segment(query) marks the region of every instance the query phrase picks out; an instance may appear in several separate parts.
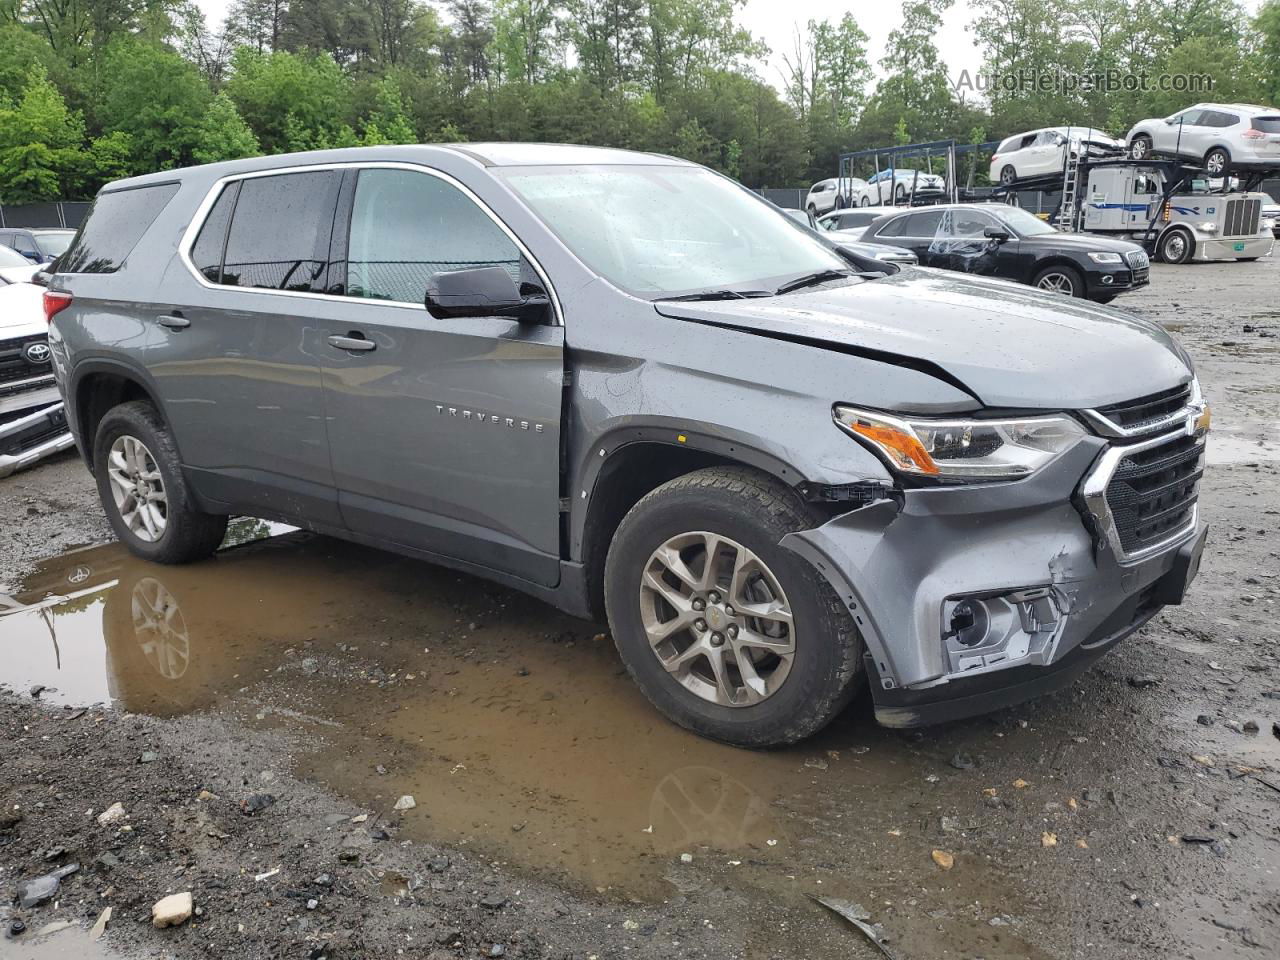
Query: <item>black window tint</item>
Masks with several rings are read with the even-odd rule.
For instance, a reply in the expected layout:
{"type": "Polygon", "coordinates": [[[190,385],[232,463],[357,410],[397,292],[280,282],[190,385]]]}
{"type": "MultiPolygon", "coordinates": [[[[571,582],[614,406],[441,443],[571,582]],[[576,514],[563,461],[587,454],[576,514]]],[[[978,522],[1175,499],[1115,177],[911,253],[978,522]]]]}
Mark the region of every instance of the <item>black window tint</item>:
{"type": "Polygon", "coordinates": [[[328,254],[328,241],[333,219],[334,191],[337,175],[330,170],[249,178],[242,181],[229,232],[220,283],[228,285],[319,293],[328,254]]]}
{"type": "Polygon", "coordinates": [[[909,222],[905,229],[904,235],[912,237],[931,238],[935,236],[939,229],[941,223],[942,213],[937,211],[913,214],[906,218],[909,222]]]}
{"type": "Polygon", "coordinates": [[[905,223],[910,218],[905,217],[898,217],[881,226],[876,233],[877,236],[884,237],[897,237],[902,236],[905,223]]]}
{"type": "Polygon", "coordinates": [[[488,266],[502,266],[518,285],[523,281],[536,282],[523,262],[517,246],[478,205],[453,185],[433,176],[405,170],[371,169],[360,171],[352,208],[348,257],[347,289],[350,296],[422,304],[428,280],[436,273],[488,266]]]}
{"type": "Polygon", "coordinates": [[[240,186],[240,182],[233,182],[223,189],[210,211],[191,250],[190,257],[196,269],[208,280],[215,283],[221,282],[221,268],[228,227],[240,186]]]}
{"type": "Polygon", "coordinates": [[[152,223],[179,189],[177,183],[159,185],[100,193],[94,201],[84,222],[67,250],[59,259],[59,271],[71,273],[109,273],[118,269],[152,223]]]}

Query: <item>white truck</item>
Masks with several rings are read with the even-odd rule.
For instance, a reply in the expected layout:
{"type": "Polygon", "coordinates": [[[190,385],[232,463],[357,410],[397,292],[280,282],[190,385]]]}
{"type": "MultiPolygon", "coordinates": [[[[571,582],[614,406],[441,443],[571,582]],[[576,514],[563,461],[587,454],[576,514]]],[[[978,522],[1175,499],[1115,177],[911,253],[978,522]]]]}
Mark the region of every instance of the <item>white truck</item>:
{"type": "Polygon", "coordinates": [[[1168,263],[1184,263],[1194,260],[1255,260],[1271,253],[1275,239],[1262,218],[1262,207],[1271,201],[1265,193],[1235,190],[1230,182],[1216,188],[1213,181],[1194,176],[1184,165],[1166,161],[1109,160],[1082,165],[1087,181],[1074,225],[1079,230],[1127,238],[1146,244],[1156,257],[1168,263]]]}

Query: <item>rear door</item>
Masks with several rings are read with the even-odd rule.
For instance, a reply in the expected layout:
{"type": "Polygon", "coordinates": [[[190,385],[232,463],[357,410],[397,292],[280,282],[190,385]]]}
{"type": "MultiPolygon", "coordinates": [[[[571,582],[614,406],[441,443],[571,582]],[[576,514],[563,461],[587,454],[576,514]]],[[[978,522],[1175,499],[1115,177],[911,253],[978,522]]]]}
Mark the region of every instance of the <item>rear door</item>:
{"type": "Polygon", "coordinates": [[[148,345],[147,362],[193,481],[205,496],[250,514],[340,524],[326,433],[319,356],[326,337],[324,287],[331,230],[341,171],[321,169],[250,176],[225,182],[203,217],[189,253],[190,264],[175,258],[165,282],[171,301],[152,316],[157,332],[148,345]]]}
{"type": "Polygon", "coordinates": [[[344,339],[321,346],[332,460],[343,518],[352,531],[500,570],[541,584],[554,585],[559,577],[559,444],[564,371],[563,330],[551,310],[523,322],[503,316],[436,319],[422,306],[427,282],[436,273],[497,265],[509,271],[526,295],[546,292],[544,279],[501,223],[459,184],[426,168],[371,166],[350,175],[340,206],[337,233],[347,246],[333,255],[336,262],[347,262],[344,339]]]}

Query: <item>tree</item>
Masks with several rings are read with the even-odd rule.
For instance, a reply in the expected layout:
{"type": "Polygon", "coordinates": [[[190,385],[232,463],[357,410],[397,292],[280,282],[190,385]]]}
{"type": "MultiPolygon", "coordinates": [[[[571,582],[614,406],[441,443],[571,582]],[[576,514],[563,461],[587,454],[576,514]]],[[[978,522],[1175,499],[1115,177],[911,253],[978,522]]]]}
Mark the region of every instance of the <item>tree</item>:
{"type": "Polygon", "coordinates": [[[1268,0],[1260,9],[1254,22],[1255,32],[1258,38],[1256,53],[1257,68],[1265,102],[1271,104],[1280,104],[1280,0],[1268,0]]]}
{"type": "Polygon", "coordinates": [[[74,194],[82,167],[81,149],[84,137],[84,125],[80,117],[68,109],[63,99],[41,68],[32,69],[18,101],[0,95],[0,202],[15,204],[58,199],[74,194]]]}
{"type": "Polygon", "coordinates": [[[234,103],[226,93],[222,92],[215,96],[206,111],[196,131],[196,141],[192,151],[192,159],[197,163],[210,163],[257,155],[260,151],[259,143],[251,130],[240,115],[234,103]]]}
{"type": "Polygon", "coordinates": [[[226,91],[266,153],[302,148],[302,144],[325,146],[346,142],[351,126],[351,82],[328,54],[298,54],[282,51],[266,54],[241,46],[232,58],[232,75],[226,84],[226,91]]]}
{"type": "Polygon", "coordinates": [[[493,15],[494,45],[501,60],[504,74],[507,78],[532,85],[547,76],[555,61],[562,53],[557,30],[557,6],[554,0],[497,0],[493,15]]]}

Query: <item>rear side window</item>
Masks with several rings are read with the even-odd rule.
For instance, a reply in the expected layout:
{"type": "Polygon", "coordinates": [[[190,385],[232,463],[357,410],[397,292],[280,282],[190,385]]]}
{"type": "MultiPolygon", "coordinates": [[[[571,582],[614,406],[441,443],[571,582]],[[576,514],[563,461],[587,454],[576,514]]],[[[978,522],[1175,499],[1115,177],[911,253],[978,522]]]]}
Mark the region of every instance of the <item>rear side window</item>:
{"type": "Polygon", "coordinates": [[[915,213],[906,218],[909,222],[905,229],[904,235],[913,237],[928,238],[934,237],[937,233],[941,224],[942,213],[938,211],[923,213],[915,213]]]}
{"type": "Polygon", "coordinates": [[[453,185],[433,176],[406,170],[374,168],[359,172],[351,214],[348,260],[347,292],[349,296],[422,304],[428,280],[437,273],[497,265],[507,270],[516,284],[537,281],[510,237],[470,198],[453,185]]]}
{"type": "Polygon", "coordinates": [[[177,182],[100,193],[94,201],[85,221],[67,250],[58,261],[58,271],[70,273],[109,273],[117,271],[140,239],[178,190],[177,182]]]}
{"type": "Polygon", "coordinates": [[[224,285],[304,292],[322,292],[332,226],[338,176],[332,170],[253,177],[242,181],[231,219],[219,282],[224,285]]]}
{"type": "Polygon", "coordinates": [[[882,237],[898,237],[903,235],[903,230],[908,217],[902,216],[894,219],[883,225],[877,230],[876,235],[882,237]]]}
{"type": "Polygon", "coordinates": [[[1217,111],[1207,111],[1206,116],[1202,123],[1204,125],[1217,128],[1224,128],[1233,126],[1239,122],[1239,117],[1235,115],[1217,111]]]}
{"type": "Polygon", "coordinates": [[[1280,133],[1280,116],[1263,116],[1253,118],[1252,123],[1252,128],[1261,132],[1272,134],[1280,133]]]}
{"type": "Polygon", "coordinates": [[[240,181],[226,185],[209,213],[191,250],[190,257],[197,271],[210,282],[221,283],[221,270],[228,228],[240,188],[240,181]]]}

